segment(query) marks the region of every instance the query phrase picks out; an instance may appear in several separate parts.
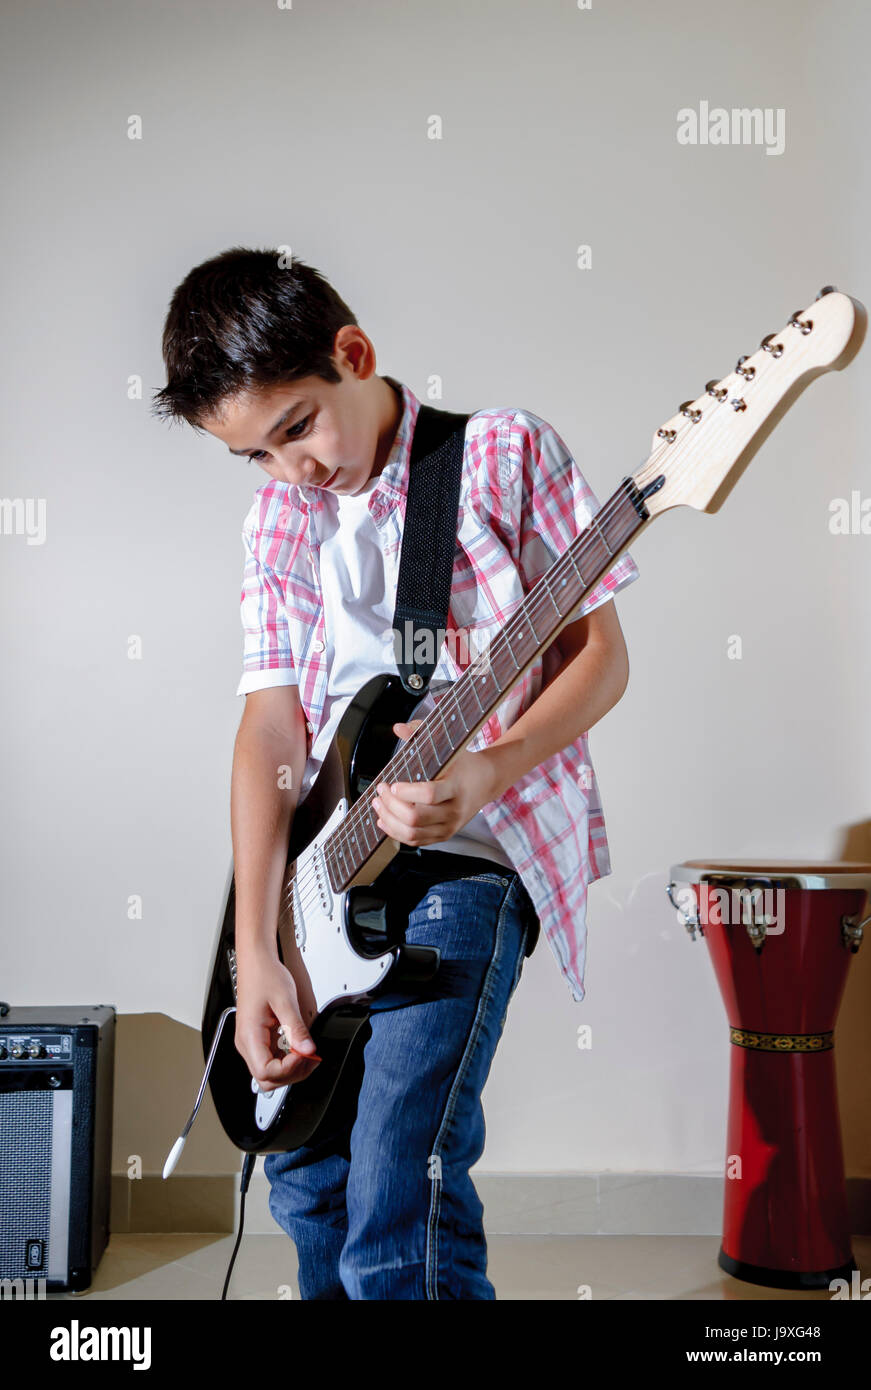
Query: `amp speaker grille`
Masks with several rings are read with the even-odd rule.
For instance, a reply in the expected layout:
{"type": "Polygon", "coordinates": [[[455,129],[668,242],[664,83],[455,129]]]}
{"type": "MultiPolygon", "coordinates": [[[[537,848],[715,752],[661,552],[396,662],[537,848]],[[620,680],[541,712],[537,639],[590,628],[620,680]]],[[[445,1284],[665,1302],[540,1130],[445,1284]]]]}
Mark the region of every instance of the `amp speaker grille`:
{"type": "Polygon", "coordinates": [[[28,1240],[40,1239],[45,1242],[47,1268],[50,1257],[49,1243],[51,1218],[53,1094],[49,1092],[23,1091],[15,1093],[0,1093],[0,1169],[5,1179],[0,1185],[0,1270],[6,1278],[33,1277],[33,1269],[28,1270],[26,1262],[26,1244],[28,1240]]]}

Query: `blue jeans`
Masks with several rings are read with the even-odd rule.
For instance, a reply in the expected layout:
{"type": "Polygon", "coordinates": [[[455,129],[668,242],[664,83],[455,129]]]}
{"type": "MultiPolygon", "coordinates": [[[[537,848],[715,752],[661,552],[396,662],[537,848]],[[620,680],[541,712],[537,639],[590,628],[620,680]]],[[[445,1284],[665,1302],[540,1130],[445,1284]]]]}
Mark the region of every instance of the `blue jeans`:
{"type": "Polygon", "coordinates": [[[340,1085],[344,1088],[326,1130],[310,1145],[266,1156],[264,1167],[271,1186],[269,1205],[272,1216],[296,1243],[301,1298],[329,1300],[495,1299],[495,1292],[486,1274],[487,1256],[482,1205],[468,1170],[484,1152],[485,1126],[480,1098],[505,1021],[508,1005],[538,934],[538,917],[519,875],[491,861],[467,860],[470,876],[447,879],[437,862],[461,858],[432,850],[419,858],[434,869],[400,868],[398,875],[410,909],[405,937],[407,943],[438,946],[443,954],[437,976],[408,1004],[376,1007],[359,1033],[340,1085]]]}

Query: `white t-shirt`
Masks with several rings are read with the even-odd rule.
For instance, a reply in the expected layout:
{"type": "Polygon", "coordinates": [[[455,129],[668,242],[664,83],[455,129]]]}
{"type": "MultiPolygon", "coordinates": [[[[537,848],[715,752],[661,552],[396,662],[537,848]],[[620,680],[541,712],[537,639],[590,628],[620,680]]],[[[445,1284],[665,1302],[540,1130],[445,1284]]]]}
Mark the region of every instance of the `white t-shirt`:
{"type": "MultiPolygon", "coordinates": [[[[353,497],[322,491],[323,508],[318,515],[320,580],[324,611],[328,685],[323,718],[310,753],[313,764],[320,766],[349,701],[372,675],[390,672],[398,674],[393,645],[392,627],[396,597],[396,579],[388,586],[378,530],[368,510],[369,496],[378,483],[377,474],[353,497]]],[[[480,810],[454,836],[425,848],[489,858],[509,869],[515,866],[495,839],[480,810]]],[[[454,681],[443,647],[425,698],[412,717],[423,718],[436,706],[432,697],[454,681]]]]}

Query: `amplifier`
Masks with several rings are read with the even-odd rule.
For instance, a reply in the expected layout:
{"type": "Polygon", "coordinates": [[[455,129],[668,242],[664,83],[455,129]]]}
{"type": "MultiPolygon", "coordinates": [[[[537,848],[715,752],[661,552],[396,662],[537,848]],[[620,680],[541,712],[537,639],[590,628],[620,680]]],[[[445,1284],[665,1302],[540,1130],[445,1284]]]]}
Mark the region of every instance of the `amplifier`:
{"type": "Polygon", "coordinates": [[[45,1290],[80,1290],[89,1286],[108,1239],[111,1153],[115,1010],[113,1006],[3,1007],[0,1011],[0,1280],[44,1281],[45,1290]]]}

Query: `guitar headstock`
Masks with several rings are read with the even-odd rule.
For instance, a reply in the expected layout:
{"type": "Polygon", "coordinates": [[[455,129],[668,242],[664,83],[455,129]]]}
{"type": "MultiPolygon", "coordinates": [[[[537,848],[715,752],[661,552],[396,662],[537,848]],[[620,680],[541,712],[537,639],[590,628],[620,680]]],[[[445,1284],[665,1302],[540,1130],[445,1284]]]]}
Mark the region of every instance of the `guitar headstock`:
{"type": "Polygon", "coordinates": [[[651,516],[681,504],[712,513],[718,510],[758,448],[808,383],[820,374],[845,367],[857,353],[865,336],[866,313],[862,303],[827,286],[808,308],[793,315],[780,333],[766,335],[756,353],[739,358],[734,371],[718,381],[708,381],[704,394],[686,403],[655,432],[650,456],[632,478],[642,491],[661,480],[656,488],[646,494],[645,503],[651,516]]]}

